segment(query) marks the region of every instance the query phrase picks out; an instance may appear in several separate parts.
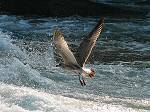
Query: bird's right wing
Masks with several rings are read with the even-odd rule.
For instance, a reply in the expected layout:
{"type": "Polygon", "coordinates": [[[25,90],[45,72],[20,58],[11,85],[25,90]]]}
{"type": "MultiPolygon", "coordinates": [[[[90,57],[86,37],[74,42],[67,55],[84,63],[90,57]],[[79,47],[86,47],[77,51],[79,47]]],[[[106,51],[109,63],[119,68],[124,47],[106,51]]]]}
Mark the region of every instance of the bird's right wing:
{"type": "Polygon", "coordinates": [[[56,29],[53,34],[53,42],[56,49],[58,53],[63,59],[64,63],[67,65],[73,64],[74,65],[78,65],[78,64],[73,54],[69,48],[66,41],[65,40],[62,33],[57,29],[56,29]]]}

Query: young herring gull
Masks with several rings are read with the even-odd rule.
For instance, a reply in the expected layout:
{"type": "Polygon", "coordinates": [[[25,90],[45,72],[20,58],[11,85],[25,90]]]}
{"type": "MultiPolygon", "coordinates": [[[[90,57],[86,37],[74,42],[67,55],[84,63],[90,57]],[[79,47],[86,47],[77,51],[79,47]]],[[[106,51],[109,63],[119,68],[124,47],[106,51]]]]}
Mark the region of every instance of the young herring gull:
{"type": "Polygon", "coordinates": [[[96,41],[98,38],[103,28],[104,22],[104,18],[103,18],[99,20],[97,24],[89,34],[86,38],[84,38],[82,42],[80,44],[79,48],[77,50],[76,54],[74,55],[69,48],[66,41],[65,40],[63,35],[61,31],[57,29],[54,31],[53,36],[53,43],[56,49],[58,54],[62,57],[63,61],[64,62],[59,64],[62,68],[70,70],[78,74],[79,80],[82,86],[86,85],[85,80],[84,82],[84,77],[91,77],[95,76],[95,70],[93,68],[89,69],[90,68],[85,68],[85,65],[90,55],[92,50],[96,43],[96,41]]]}

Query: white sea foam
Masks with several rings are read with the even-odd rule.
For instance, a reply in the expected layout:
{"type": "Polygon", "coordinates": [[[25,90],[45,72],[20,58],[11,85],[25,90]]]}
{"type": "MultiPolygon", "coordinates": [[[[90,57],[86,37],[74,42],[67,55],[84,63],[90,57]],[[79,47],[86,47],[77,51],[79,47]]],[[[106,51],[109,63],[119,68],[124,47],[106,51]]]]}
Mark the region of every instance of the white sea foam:
{"type": "Polygon", "coordinates": [[[6,57],[10,56],[8,57],[13,57],[11,56],[16,57],[22,60],[26,60],[24,59],[26,58],[24,53],[21,51],[19,47],[12,44],[11,42],[12,40],[10,38],[11,35],[10,35],[6,33],[2,33],[4,32],[0,31],[0,56],[6,57]]]}
{"type": "Polygon", "coordinates": [[[41,91],[36,90],[31,88],[15,86],[13,85],[1,84],[0,87],[0,106],[1,112],[147,112],[144,110],[135,110],[133,109],[120,106],[107,104],[103,103],[99,103],[90,101],[84,101],[72,98],[65,97],[60,95],[55,95],[51,94],[41,91]]]}
{"type": "MultiPolygon", "coordinates": [[[[46,78],[42,77],[38,71],[34,69],[27,63],[26,62],[29,60],[25,59],[28,57],[29,58],[27,54],[24,52],[17,46],[11,43],[10,35],[7,34],[0,31],[0,81],[3,82],[17,84],[21,85],[20,84],[30,81],[34,81],[43,85],[47,84],[51,84],[51,80],[46,78]],[[25,62],[26,64],[24,64],[25,62]]],[[[34,56],[33,59],[35,58],[34,56]]],[[[36,59],[38,58],[37,56],[36,59]]]]}

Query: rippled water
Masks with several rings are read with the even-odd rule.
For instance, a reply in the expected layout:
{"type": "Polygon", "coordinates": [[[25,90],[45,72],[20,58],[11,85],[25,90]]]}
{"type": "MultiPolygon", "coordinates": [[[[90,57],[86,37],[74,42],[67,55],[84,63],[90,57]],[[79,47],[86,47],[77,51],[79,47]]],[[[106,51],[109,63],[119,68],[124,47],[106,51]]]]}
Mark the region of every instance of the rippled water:
{"type": "Polygon", "coordinates": [[[123,112],[146,112],[150,111],[150,36],[150,18],[142,19],[119,19],[105,18],[105,25],[103,33],[99,39],[91,60],[91,64],[86,65],[95,68],[97,73],[93,79],[86,79],[87,83],[86,87],[81,86],[76,75],[71,72],[55,67],[56,63],[54,58],[53,49],[51,38],[53,29],[59,27],[64,33],[66,39],[73,48],[76,48],[81,39],[89,33],[96,23],[98,19],[97,17],[90,17],[86,18],[74,16],[63,18],[46,18],[32,17],[28,18],[26,17],[1,15],[0,18],[0,83],[1,81],[0,90],[0,107],[2,112],[50,112],[48,111],[57,112],[123,112]]]}

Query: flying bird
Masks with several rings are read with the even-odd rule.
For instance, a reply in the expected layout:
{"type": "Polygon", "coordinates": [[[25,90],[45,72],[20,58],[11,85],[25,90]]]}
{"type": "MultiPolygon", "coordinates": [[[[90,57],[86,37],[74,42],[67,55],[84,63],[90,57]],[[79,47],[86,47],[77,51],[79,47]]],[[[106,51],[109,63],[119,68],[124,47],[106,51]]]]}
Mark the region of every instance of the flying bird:
{"type": "Polygon", "coordinates": [[[53,34],[53,43],[55,47],[58,54],[62,57],[63,61],[63,62],[58,65],[62,67],[62,68],[70,70],[74,72],[78,75],[80,83],[82,86],[86,85],[84,78],[87,77],[91,77],[95,76],[96,71],[92,68],[90,69],[85,67],[85,65],[91,53],[93,48],[96,44],[96,40],[97,40],[103,28],[104,22],[104,18],[103,18],[99,20],[97,24],[89,34],[89,35],[82,40],[79,46],[75,55],[73,54],[69,48],[67,43],[64,38],[63,33],[58,29],[55,30],[53,34]]]}

